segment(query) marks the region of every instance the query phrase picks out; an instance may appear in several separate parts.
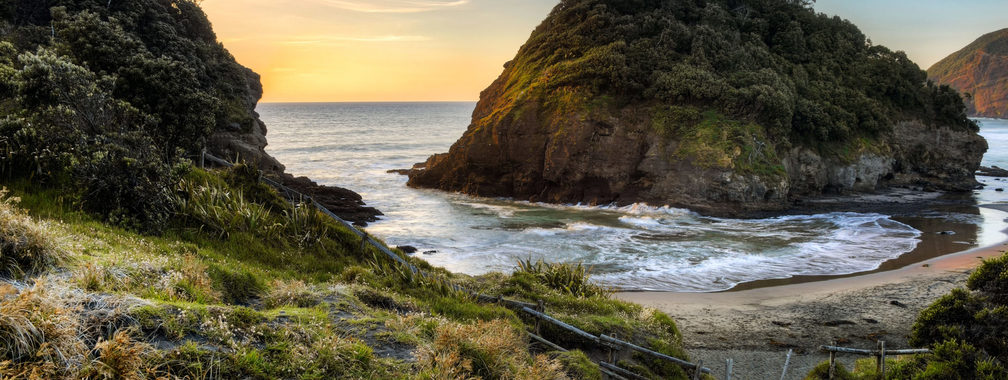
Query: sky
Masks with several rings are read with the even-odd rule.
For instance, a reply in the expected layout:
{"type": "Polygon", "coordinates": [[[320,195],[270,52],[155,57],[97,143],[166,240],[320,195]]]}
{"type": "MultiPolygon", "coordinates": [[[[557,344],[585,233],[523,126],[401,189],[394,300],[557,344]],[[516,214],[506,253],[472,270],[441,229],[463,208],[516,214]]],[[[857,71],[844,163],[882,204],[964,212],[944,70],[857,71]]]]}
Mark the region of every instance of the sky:
{"type": "MultiPolygon", "coordinates": [[[[503,64],[513,57],[535,27],[559,1],[555,0],[202,0],[201,5],[213,24],[219,39],[238,61],[260,73],[264,87],[263,102],[348,101],[473,101],[501,73],[503,64]]],[[[1008,0],[979,0],[952,2],[945,0],[818,0],[814,6],[817,11],[851,20],[876,44],[907,52],[908,56],[925,69],[942,58],[963,47],[985,33],[1008,27],[1008,0]]]]}

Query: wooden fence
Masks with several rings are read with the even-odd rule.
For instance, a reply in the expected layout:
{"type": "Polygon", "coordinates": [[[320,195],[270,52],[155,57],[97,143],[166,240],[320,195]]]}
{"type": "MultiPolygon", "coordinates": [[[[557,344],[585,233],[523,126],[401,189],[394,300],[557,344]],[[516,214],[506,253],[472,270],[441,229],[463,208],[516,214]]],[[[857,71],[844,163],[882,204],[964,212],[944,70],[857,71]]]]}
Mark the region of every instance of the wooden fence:
{"type": "Polygon", "coordinates": [[[819,346],[820,350],[829,352],[829,367],[828,378],[832,380],[835,376],[835,369],[836,353],[842,353],[866,356],[874,356],[876,359],[876,372],[884,377],[885,371],[885,360],[887,356],[894,356],[909,355],[929,353],[929,349],[907,349],[887,350],[885,346],[885,341],[878,341],[878,346],[876,350],[858,349],[837,346],[837,342],[833,342],[831,346],[819,346]]]}

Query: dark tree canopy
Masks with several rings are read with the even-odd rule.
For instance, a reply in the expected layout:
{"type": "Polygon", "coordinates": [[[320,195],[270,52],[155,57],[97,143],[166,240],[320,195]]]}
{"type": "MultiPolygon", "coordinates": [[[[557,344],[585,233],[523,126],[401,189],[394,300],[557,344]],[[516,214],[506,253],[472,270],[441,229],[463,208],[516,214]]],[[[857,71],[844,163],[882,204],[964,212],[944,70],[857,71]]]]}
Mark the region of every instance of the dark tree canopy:
{"type": "Polygon", "coordinates": [[[759,122],[773,135],[799,143],[837,141],[884,132],[897,120],[918,119],[934,125],[974,130],[978,127],[966,118],[962,101],[954,90],[928,82],[926,74],[903,53],[872,44],[856,26],[845,20],[813,12],[810,1],[760,0],[698,0],[676,1],[617,0],[564,0],[536,30],[511,64],[522,67],[527,85],[541,84],[546,93],[565,87],[587,87],[592,94],[612,96],[624,103],[654,102],[712,108],[735,118],[759,122]]]}
{"type": "Polygon", "coordinates": [[[1,0],[0,5],[0,91],[4,91],[0,106],[0,142],[14,147],[5,158],[8,174],[29,176],[37,180],[67,184],[80,191],[79,197],[83,206],[126,224],[154,229],[165,220],[171,208],[168,199],[177,174],[173,167],[200,150],[214,131],[248,131],[255,122],[254,106],[261,95],[257,74],[238,64],[216,39],[208,19],[194,0],[1,0]]]}

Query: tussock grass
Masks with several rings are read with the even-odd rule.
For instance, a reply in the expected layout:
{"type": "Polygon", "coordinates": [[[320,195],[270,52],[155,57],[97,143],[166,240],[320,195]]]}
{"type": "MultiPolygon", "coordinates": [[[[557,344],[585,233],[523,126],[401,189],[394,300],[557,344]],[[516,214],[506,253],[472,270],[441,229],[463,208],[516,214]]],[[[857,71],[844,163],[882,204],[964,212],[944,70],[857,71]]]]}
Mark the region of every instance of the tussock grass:
{"type": "Polygon", "coordinates": [[[531,274],[542,283],[547,286],[564,294],[582,298],[599,297],[610,297],[613,291],[598,285],[590,280],[591,268],[585,266],[581,263],[574,264],[560,263],[547,263],[541,260],[536,262],[527,259],[518,261],[515,272],[531,274]]]}
{"type": "Polygon", "coordinates": [[[138,380],[147,378],[153,371],[148,360],[156,355],[152,347],[148,344],[134,340],[130,333],[124,329],[114,335],[111,339],[99,341],[94,348],[96,358],[91,362],[90,370],[98,377],[106,379],[138,380]]]}
{"type": "Polygon", "coordinates": [[[263,306],[270,309],[288,306],[306,308],[315,306],[322,302],[321,293],[301,280],[292,280],[288,281],[276,280],[269,287],[268,291],[262,300],[263,306]]]}
{"type": "Polygon", "coordinates": [[[522,333],[506,322],[498,320],[467,324],[455,323],[446,321],[436,328],[436,337],[431,345],[420,349],[419,356],[420,378],[439,379],[566,379],[561,363],[544,355],[530,355],[526,347],[527,343],[522,333]]]}
{"type": "Polygon", "coordinates": [[[36,220],[17,208],[16,204],[20,202],[20,198],[8,196],[7,188],[1,188],[0,193],[0,276],[20,278],[29,275],[36,274],[59,263],[65,259],[67,255],[59,241],[53,238],[52,227],[51,223],[36,220]]]}

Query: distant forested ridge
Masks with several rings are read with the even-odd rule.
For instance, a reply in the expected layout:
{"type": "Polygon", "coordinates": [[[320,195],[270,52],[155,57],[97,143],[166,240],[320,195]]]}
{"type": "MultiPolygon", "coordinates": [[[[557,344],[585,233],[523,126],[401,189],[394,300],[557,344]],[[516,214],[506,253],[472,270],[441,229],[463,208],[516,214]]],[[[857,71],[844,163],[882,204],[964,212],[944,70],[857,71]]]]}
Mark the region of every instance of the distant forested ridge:
{"type": "Polygon", "coordinates": [[[962,92],[970,115],[997,118],[1008,118],[1008,28],[984,35],[969,45],[945,58],[928,69],[928,76],[937,83],[946,84],[962,92]]]}
{"type": "Polygon", "coordinates": [[[872,190],[884,184],[963,189],[973,186],[972,168],[986,148],[955,89],[934,84],[905,54],[873,43],[849,21],[816,13],[805,1],[759,0],[687,1],[569,0],[561,2],[535,30],[513,60],[505,64],[504,72],[482,95],[469,129],[448,154],[434,156],[411,179],[411,184],[492,196],[507,196],[557,202],[666,202],[703,208],[724,201],[753,208],[779,207],[791,196],[815,194],[827,191],[872,190]],[[935,133],[956,136],[957,146],[930,148],[916,139],[935,133]]]}
{"type": "Polygon", "coordinates": [[[0,145],[4,148],[3,171],[8,178],[24,178],[71,187],[81,192],[77,195],[87,208],[132,225],[149,226],[162,224],[171,208],[168,198],[178,179],[179,163],[194,158],[204,148],[233,159],[237,156],[268,170],[282,171],[282,166],[263,152],[265,129],[253,110],[262,93],[258,75],[238,63],[217,40],[205,15],[193,0],[138,0],[124,1],[54,0],[3,0],[0,5],[0,145]]]}

